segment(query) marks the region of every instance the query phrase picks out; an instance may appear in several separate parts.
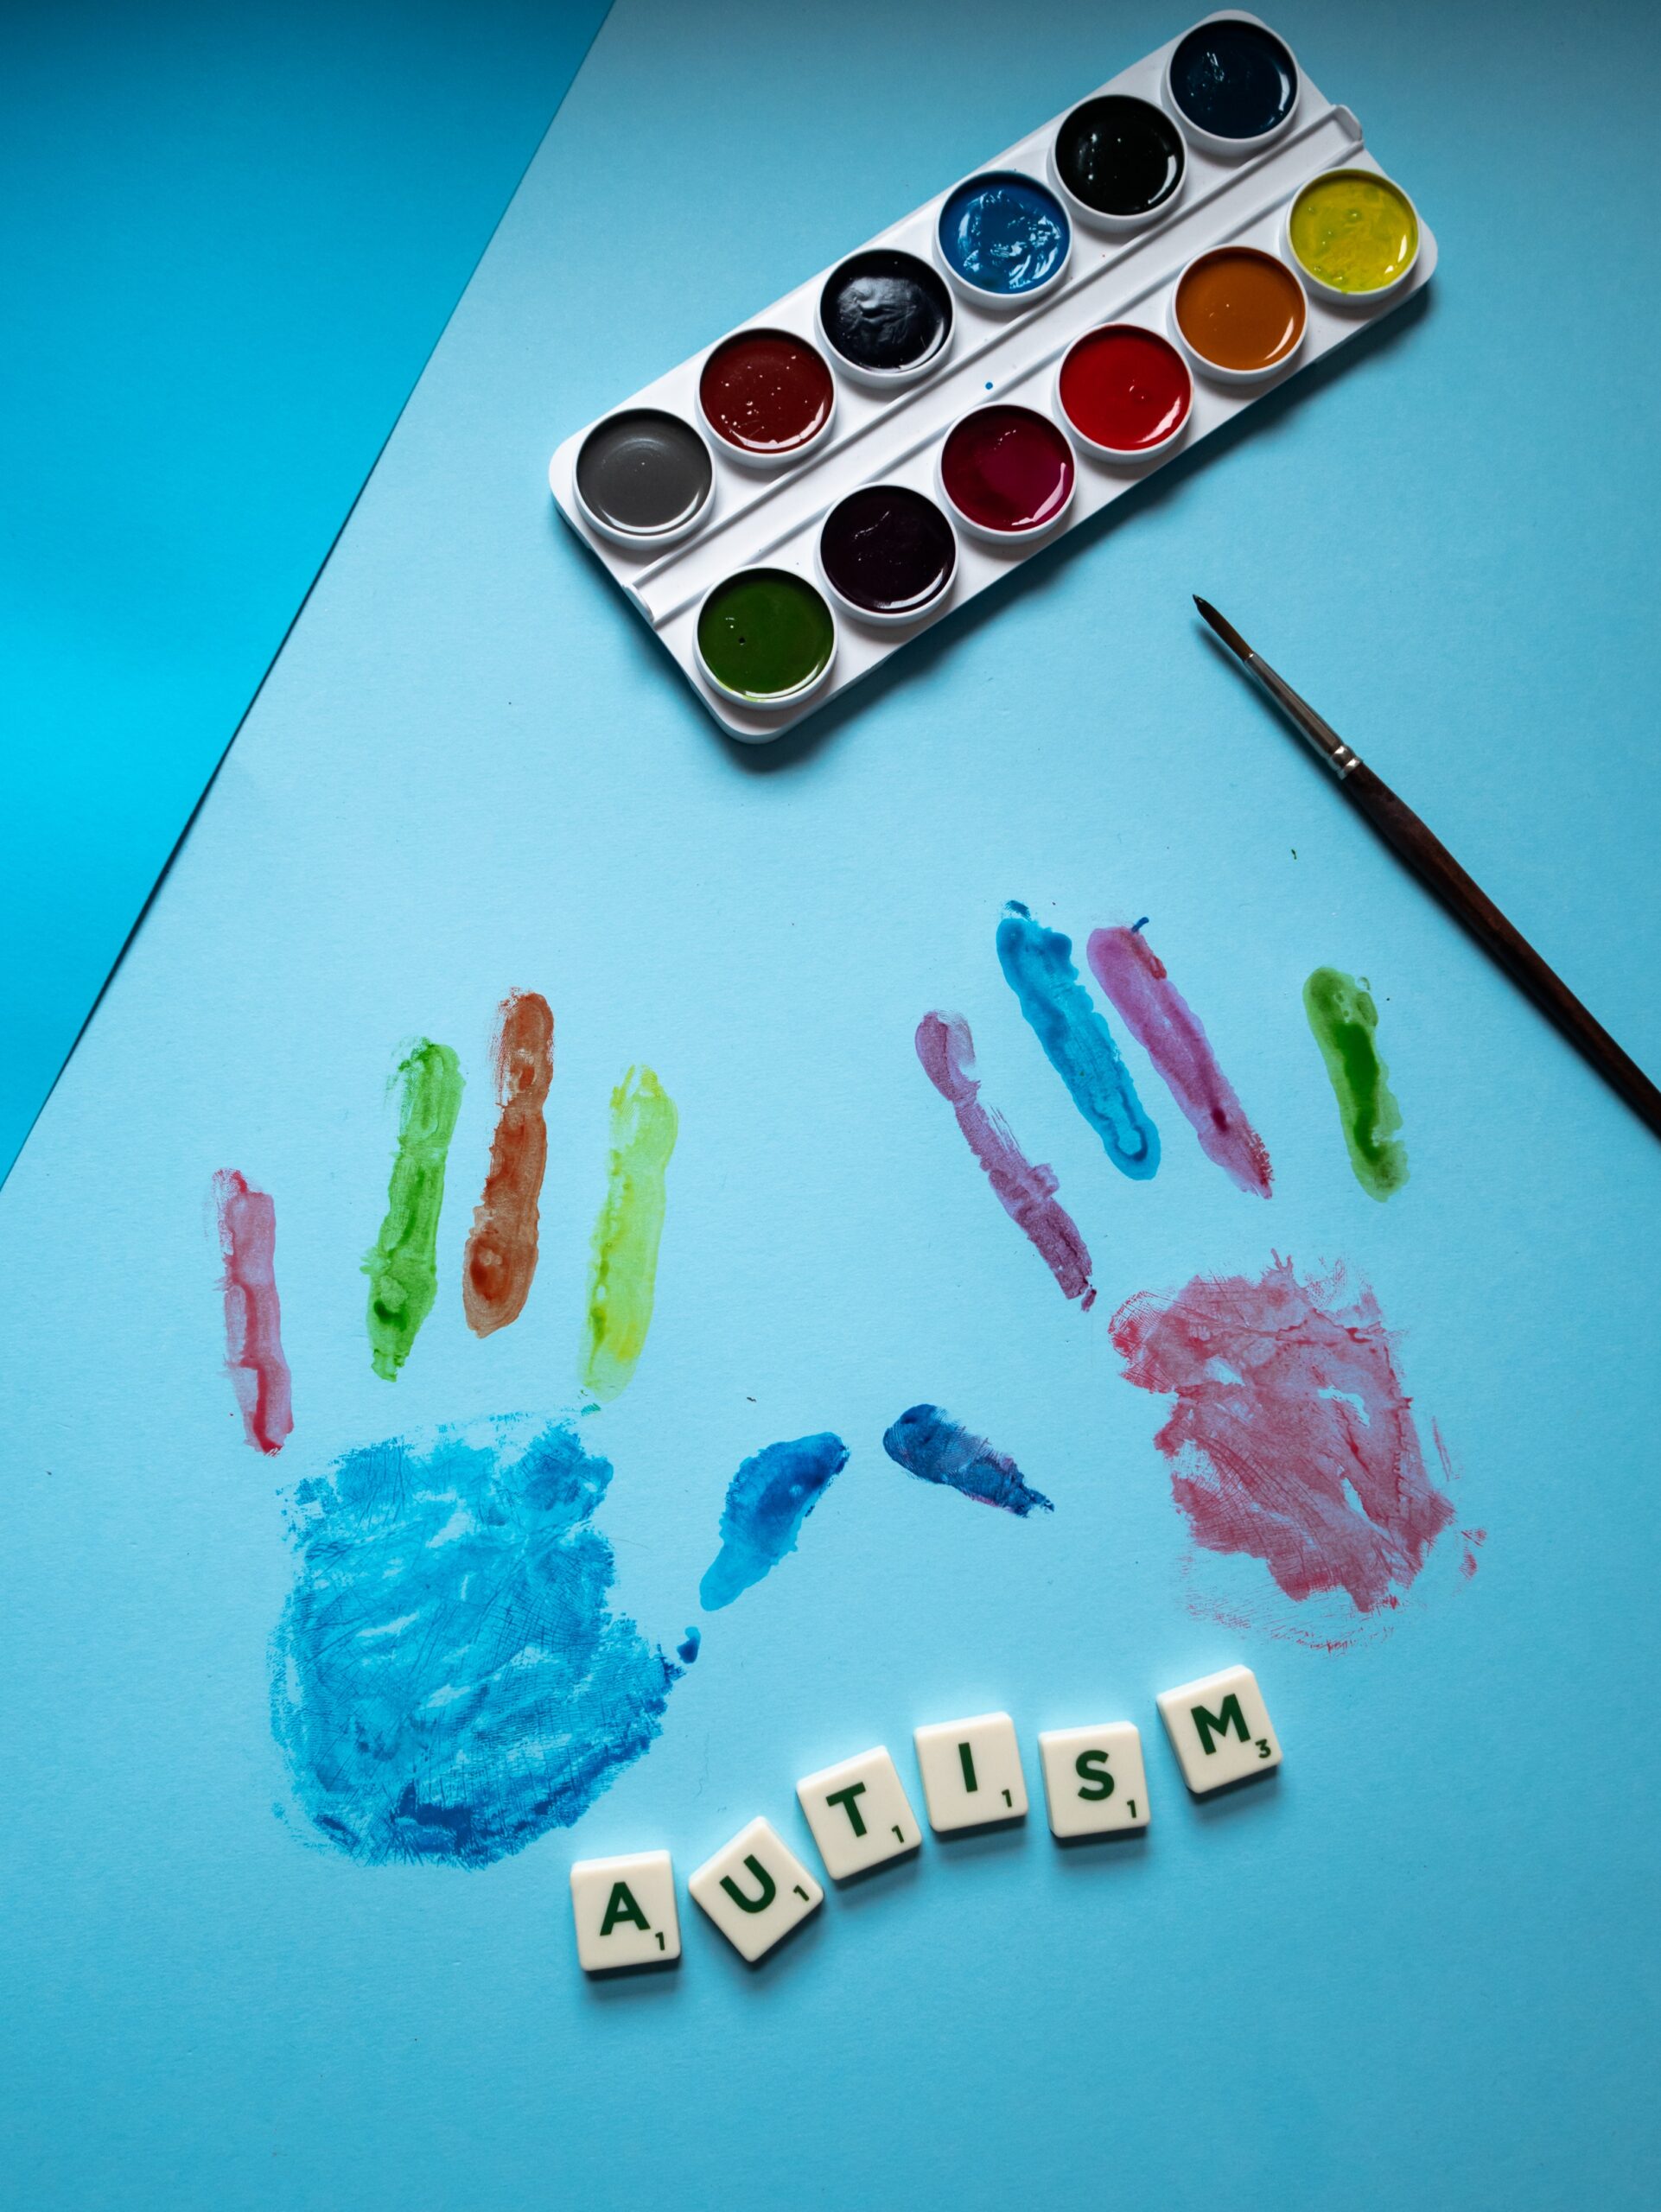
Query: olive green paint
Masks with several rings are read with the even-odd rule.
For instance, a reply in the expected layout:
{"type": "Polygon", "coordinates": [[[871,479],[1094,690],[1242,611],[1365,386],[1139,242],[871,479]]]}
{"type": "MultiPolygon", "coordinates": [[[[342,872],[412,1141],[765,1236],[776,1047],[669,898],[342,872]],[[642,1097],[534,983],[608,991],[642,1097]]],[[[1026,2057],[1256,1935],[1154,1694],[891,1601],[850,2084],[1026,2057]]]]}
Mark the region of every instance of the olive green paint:
{"type": "Polygon", "coordinates": [[[443,1197],[446,1160],[465,1086],[456,1054],[449,1046],[419,1039],[407,1049],[392,1078],[400,1093],[398,1141],[389,1185],[387,1209],[377,1242],[362,1265],[370,1280],[367,1325],[374,1372],[383,1379],[395,1381],[435,1300],[436,1287],[436,1243],[443,1197]]]}
{"type": "Polygon", "coordinates": [[[1352,976],[1325,966],[1312,972],[1303,987],[1303,1001],[1310,1029],[1321,1050],[1339,1109],[1341,1127],[1356,1179],[1371,1196],[1382,1202],[1401,1188],[1410,1178],[1406,1151],[1396,1135],[1403,1124],[1400,1108],[1388,1084],[1388,1070],[1377,1047],[1378,1010],[1371,993],[1352,976]]]}
{"type": "Polygon", "coordinates": [[[735,575],[710,595],[698,619],[697,640],[705,664],[716,681],[730,691],[756,701],[778,699],[799,690],[819,675],[830,659],[835,637],[832,618],[823,595],[807,581],[783,570],[756,568],[735,575]]]}

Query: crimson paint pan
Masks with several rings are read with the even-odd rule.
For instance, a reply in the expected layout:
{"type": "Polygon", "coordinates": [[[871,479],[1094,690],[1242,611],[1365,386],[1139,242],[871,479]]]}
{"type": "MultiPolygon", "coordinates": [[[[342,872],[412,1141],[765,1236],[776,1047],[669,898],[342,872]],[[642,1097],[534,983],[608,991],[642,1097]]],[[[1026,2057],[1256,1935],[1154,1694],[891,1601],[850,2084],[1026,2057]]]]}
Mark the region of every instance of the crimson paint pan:
{"type": "Polygon", "coordinates": [[[976,408],[953,425],[940,450],[940,484],[950,508],[963,525],[983,542],[1006,545],[1038,537],[1060,524],[1072,503],[1077,485],[1077,466],[1066,435],[1053,420],[1033,408],[995,402],[976,408]]]}

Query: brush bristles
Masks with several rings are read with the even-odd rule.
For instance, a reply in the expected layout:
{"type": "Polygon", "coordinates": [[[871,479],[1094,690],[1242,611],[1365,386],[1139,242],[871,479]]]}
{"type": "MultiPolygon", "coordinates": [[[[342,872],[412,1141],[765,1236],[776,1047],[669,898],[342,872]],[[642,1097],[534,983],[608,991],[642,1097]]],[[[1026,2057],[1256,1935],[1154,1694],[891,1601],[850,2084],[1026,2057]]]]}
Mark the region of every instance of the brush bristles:
{"type": "Polygon", "coordinates": [[[1243,662],[1251,659],[1251,649],[1238,632],[1210,603],[1198,594],[1194,594],[1194,603],[1200,613],[1217,635],[1243,662]]]}

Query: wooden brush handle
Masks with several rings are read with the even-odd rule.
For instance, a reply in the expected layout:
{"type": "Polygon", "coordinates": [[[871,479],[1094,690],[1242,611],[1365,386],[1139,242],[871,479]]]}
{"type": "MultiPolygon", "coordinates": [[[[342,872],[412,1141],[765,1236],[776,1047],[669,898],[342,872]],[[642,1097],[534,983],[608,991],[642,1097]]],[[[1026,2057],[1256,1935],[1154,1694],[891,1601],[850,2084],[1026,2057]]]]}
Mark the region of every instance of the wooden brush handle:
{"type": "Polygon", "coordinates": [[[1661,1091],[1546,963],[1411,809],[1362,761],[1343,776],[1344,788],[1380,834],[1428,883],[1475,938],[1508,969],[1511,976],[1657,1135],[1661,1136],[1661,1091]]]}

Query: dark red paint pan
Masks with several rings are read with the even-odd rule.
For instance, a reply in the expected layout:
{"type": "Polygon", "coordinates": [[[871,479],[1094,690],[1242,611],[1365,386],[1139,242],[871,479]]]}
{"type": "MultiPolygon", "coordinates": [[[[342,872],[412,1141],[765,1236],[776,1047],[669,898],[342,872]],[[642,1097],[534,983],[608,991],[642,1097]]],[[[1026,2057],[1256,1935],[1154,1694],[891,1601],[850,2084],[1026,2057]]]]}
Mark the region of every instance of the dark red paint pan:
{"type": "Polygon", "coordinates": [[[955,424],[943,445],[940,463],[941,486],[948,503],[964,526],[985,540],[1003,543],[1043,532],[1060,522],[1071,505],[1076,486],[1076,464],[1066,435],[1049,416],[1022,406],[993,403],[975,410],[955,424]]]}
{"type": "Polygon", "coordinates": [[[730,456],[754,466],[799,461],[818,446],[828,434],[834,414],[835,391],[830,370],[820,352],[806,340],[781,330],[760,329],[740,332],[715,348],[705,362],[698,384],[699,403],[705,422],[730,456]]]}

